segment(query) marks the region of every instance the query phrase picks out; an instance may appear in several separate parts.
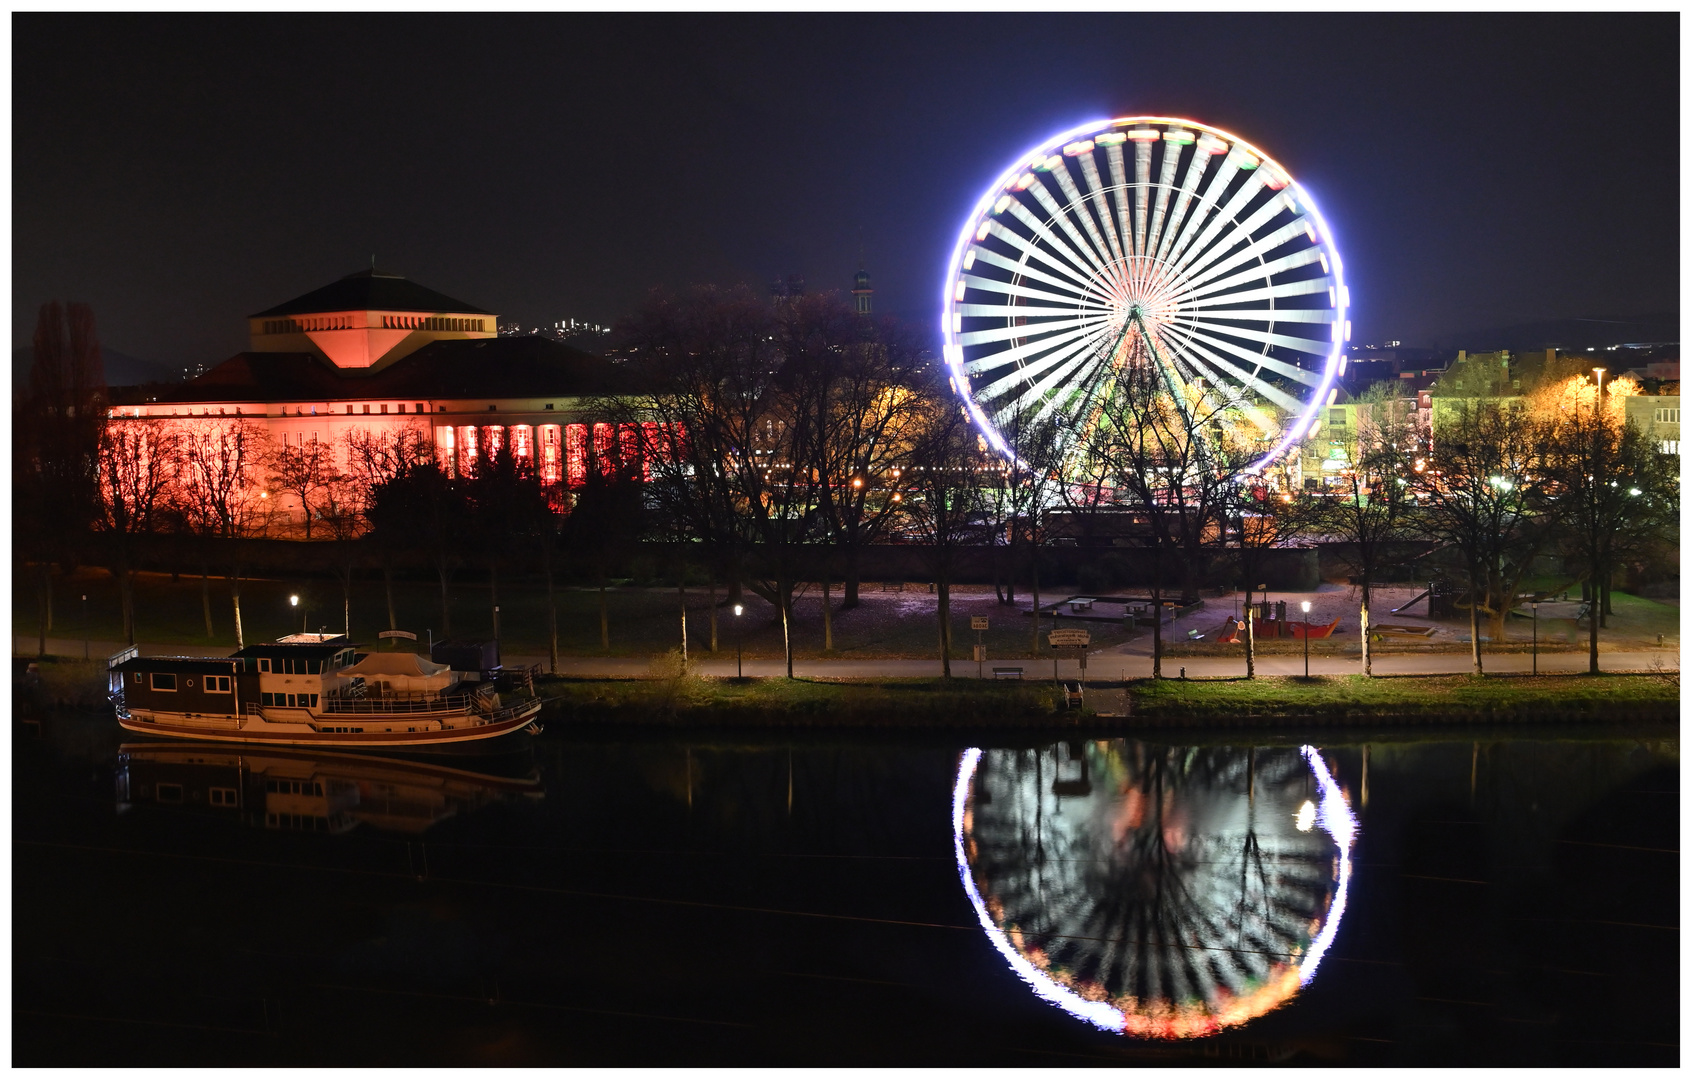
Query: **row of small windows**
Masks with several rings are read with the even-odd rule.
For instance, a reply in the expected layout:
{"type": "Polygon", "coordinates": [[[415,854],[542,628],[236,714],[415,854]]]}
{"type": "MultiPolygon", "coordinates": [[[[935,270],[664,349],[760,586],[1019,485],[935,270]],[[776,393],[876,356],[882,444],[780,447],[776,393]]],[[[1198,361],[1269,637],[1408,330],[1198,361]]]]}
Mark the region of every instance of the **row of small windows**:
{"type": "Polygon", "coordinates": [[[316,708],[318,704],[319,694],[298,694],[268,693],[260,692],[260,704],[265,707],[310,708],[316,708]]]}
{"type": "Polygon", "coordinates": [[[1664,440],[1661,444],[1661,452],[1665,454],[1676,455],[1680,455],[1679,444],[1679,440],[1664,440]]]}
{"type": "MultiPolygon", "coordinates": [[[[408,315],[384,315],[381,324],[383,329],[412,329],[430,331],[493,332],[488,326],[489,320],[457,317],[408,315]]],[[[263,332],[267,334],[281,334],[359,328],[351,314],[290,319],[264,320],[263,332]]]]}
{"type": "MultiPolygon", "coordinates": [[[[178,675],[174,673],[150,672],[150,689],[157,691],[177,692],[178,688],[178,675]]],[[[213,693],[232,693],[231,676],[203,676],[202,692],[213,693]]],[[[183,679],[183,688],[194,689],[196,685],[196,677],[188,676],[183,679]]],[[[143,672],[134,672],[133,681],[139,685],[143,679],[143,672]]]]}
{"type": "Polygon", "coordinates": [[[321,781],[276,780],[266,780],[264,787],[266,793],[288,795],[303,795],[324,796],[324,789],[321,781]]]}
{"type": "Polygon", "coordinates": [[[1680,409],[1677,407],[1673,408],[1659,408],[1654,411],[1654,421],[1658,423],[1680,423],[1679,416],[1680,409]]]}
{"type": "Polygon", "coordinates": [[[320,659],[290,658],[258,658],[258,671],[265,673],[282,674],[322,674],[324,667],[324,661],[320,659]]]}

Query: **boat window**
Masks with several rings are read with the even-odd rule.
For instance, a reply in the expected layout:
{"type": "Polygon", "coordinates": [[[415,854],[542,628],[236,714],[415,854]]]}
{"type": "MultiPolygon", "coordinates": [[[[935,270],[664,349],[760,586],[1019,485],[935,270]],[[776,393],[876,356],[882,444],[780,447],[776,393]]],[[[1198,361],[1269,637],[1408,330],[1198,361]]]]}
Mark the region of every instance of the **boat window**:
{"type": "Polygon", "coordinates": [[[161,803],[180,804],[183,800],[183,789],[181,784],[173,783],[158,783],[155,788],[156,800],[161,803]]]}
{"type": "Polygon", "coordinates": [[[271,661],[267,658],[260,658],[258,661],[259,671],[263,673],[267,673],[271,672],[271,661]]]}
{"type": "Polygon", "coordinates": [[[232,807],[237,805],[237,794],[236,789],[214,787],[209,789],[209,801],[212,806],[228,806],[232,807]]]}
{"type": "Polygon", "coordinates": [[[204,691],[210,693],[231,693],[231,676],[206,676],[204,683],[204,691]]]}
{"type": "Polygon", "coordinates": [[[174,673],[151,673],[151,689],[158,691],[169,691],[173,692],[177,689],[176,682],[176,677],[174,673]]]}

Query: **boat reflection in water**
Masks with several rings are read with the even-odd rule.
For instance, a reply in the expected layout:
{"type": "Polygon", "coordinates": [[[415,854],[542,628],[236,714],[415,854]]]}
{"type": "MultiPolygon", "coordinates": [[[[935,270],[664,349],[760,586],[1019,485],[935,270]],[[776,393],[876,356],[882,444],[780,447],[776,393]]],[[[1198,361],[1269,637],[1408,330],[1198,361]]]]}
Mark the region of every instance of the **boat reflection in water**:
{"type": "Polygon", "coordinates": [[[295,748],[240,748],[222,744],[166,743],[126,743],[120,748],[116,784],[119,813],[137,806],[161,806],[227,816],[253,828],[343,834],[361,825],[389,832],[419,835],[440,821],[499,801],[540,800],[545,794],[530,754],[520,760],[456,758],[449,764],[295,748]],[[498,775],[455,767],[460,763],[485,767],[504,763],[514,775],[498,775]]]}
{"type": "Polygon", "coordinates": [[[1283,1004],[1313,977],[1345,910],[1356,818],[1316,749],[1179,748],[1113,739],[1062,743],[1040,749],[968,749],[962,755],[952,803],[955,846],[961,881],[993,945],[1040,997],[1101,1028],[1139,1037],[1182,1038],[1208,1035],[1263,1015],[1283,1004]]]}

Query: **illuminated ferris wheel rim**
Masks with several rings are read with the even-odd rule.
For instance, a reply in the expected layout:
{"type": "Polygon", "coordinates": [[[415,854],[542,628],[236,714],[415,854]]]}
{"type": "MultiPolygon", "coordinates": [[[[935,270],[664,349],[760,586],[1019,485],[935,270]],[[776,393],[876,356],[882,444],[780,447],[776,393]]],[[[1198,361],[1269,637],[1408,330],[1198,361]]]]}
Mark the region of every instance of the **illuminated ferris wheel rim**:
{"type": "MultiPolygon", "coordinates": [[[[1021,463],[975,395],[964,360],[963,332],[958,315],[964,289],[962,280],[967,252],[984,238],[977,231],[1005,206],[1002,198],[1017,188],[1018,177],[1063,153],[1066,157],[1071,146],[1086,137],[1128,129],[1131,125],[1160,126],[1215,140],[1226,159],[1242,153],[1253,162],[1245,168],[1260,168],[1281,181],[1273,190],[1289,190],[1295,217],[1306,218],[1312,230],[1312,250],[1322,251],[1324,275],[1332,280],[1331,322],[1334,329],[1320,368],[1308,392],[1270,450],[1251,466],[1251,472],[1261,472],[1279,458],[1295,456],[1294,445],[1314,430],[1319,413],[1334,390],[1351,330],[1346,317],[1350,307],[1341,257],[1329,226],[1307,190],[1277,161],[1251,143],[1215,126],[1179,117],[1136,115],[1091,121],[1064,131],[1017,156],[983,193],[966,218],[950,258],[943,287],[941,323],[944,358],[953,387],[982,436],[999,453],[1014,462],[1021,463]]],[[[1086,191],[1060,208],[1065,212],[1094,199],[1103,205],[1106,190],[1169,187],[1169,173],[1157,182],[1145,183],[1146,177],[1138,177],[1134,184],[1115,184],[1086,191]]],[[[1195,172],[1182,194],[1196,208],[1190,211],[1195,222],[1213,191],[1197,192],[1199,175],[1195,172]]],[[[1172,230],[1189,210],[1184,202],[1166,227],[1172,230]]],[[[1132,252],[1127,261],[1148,259],[1144,252],[1132,252]]],[[[1158,209],[1160,219],[1167,204],[1167,196],[1158,209]]],[[[1055,218],[1043,223],[1048,231],[1055,218]]],[[[1095,246],[1104,247],[1095,236],[1095,246]]],[[[1136,298],[1135,311],[1142,310],[1136,298]]]]}

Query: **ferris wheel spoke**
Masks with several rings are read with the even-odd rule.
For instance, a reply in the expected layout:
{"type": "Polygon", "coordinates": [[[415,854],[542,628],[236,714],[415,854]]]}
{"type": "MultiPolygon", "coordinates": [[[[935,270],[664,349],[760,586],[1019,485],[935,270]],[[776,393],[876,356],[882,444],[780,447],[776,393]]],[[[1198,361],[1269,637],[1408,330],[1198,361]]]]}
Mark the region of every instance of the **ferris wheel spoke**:
{"type": "MultiPolygon", "coordinates": [[[[1014,275],[1031,278],[1060,289],[1068,290],[1067,294],[1076,303],[1086,302],[1086,293],[1091,290],[1090,282],[1079,282],[1074,278],[1057,276],[1032,266],[1026,261],[1018,262],[984,247],[976,247],[977,262],[984,262],[1005,270],[1014,275]]],[[[1024,248],[1032,255],[1038,249],[1024,248]]],[[[999,283],[1004,286],[1010,283],[999,283]]]]}
{"type": "Polygon", "coordinates": [[[1268,254],[1306,234],[1309,227],[1302,219],[1296,219],[1261,237],[1246,237],[1243,245],[1228,252],[1218,253],[1224,256],[1213,262],[1207,261],[1202,272],[1189,274],[1187,280],[1190,287],[1196,287],[1232,270],[1248,260],[1255,258],[1266,258],[1268,254]]]}
{"type": "Polygon", "coordinates": [[[1261,372],[1266,369],[1300,385],[1309,385],[1311,373],[1259,353],[1253,353],[1230,343],[1212,338],[1193,336],[1188,338],[1188,345],[1223,370],[1229,372],[1240,385],[1268,398],[1281,408],[1296,414],[1302,412],[1305,406],[1298,397],[1263,377],[1261,372]],[[1241,368],[1225,358],[1230,357],[1250,367],[1241,368]]]}
{"type": "Polygon", "coordinates": [[[1262,323],[1266,322],[1331,323],[1337,321],[1337,313],[1331,309],[1264,308],[1260,309],[1218,309],[1212,308],[1202,311],[1203,320],[1211,323],[1234,320],[1262,323]]]}
{"type": "Polygon", "coordinates": [[[1188,359],[1195,369],[1205,371],[1205,378],[1225,403],[1224,408],[1231,408],[1243,416],[1265,435],[1273,434],[1279,427],[1278,422],[1247,397],[1247,393],[1261,393],[1279,408],[1284,410],[1297,408],[1297,400],[1273,387],[1264,385],[1226,360],[1189,343],[1183,347],[1189,350],[1188,359]]]}
{"type": "Polygon", "coordinates": [[[1180,148],[1178,143],[1169,140],[1166,132],[1164,144],[1163,158],[1157,190],[1157,200],[1147,232],[1145,252],[1150,252],[1159,246],[1163,223],[1180,158],[1180,148]]]}
{"type": "MultiPolygon", "coordinates": [[[[1196,251],[1186,267],[1189,278],[1201,280],[1209,275],[1199,275],[1198,271],[1212,267],[1216,262],[1239,252],[1241,242],[1249,246],[1254,242],[1264,239],[1260,234],[1275,219],[1292,209],[1291,197],[1283,191],[1252,209],[1226,237],[1204,249],[1196,251]]],[[[1288,239],[1307,228],[1295,220],[1296,228],[1286,234],[1288,239]]]]}
{"type": "Polygon", "coordinates": [[[1114,199],[1119,241],[1125,257],[1134,255],[1132,227],[1127,200],[1129,189],[1121,143],[1114,143],[1107,148],[1107,162],[1114,199]]]}
{"type": "MultiPolygon", "coordinates": [[[[1064,362],[1047,370],[1041,378],[1029,384],[1027,388],[1012,401],[1000,409],[995,419],[999,423],[1024,411],[1037,402],[1043,402],[1081,366],[1094,358],[1090,346],[1096,342],[1086,342],[1083,346],[1072,351],[1064,362]]],[[[1041,416],[1049,415],[1049,410],[1044,410],[1041,416]]]]}
{"type": "Polygon", "coordinates": [[[1189,160],[1182,184],[1176,198],[1175,206],[1167,221],[1160,243],[1157,257],[1161,260],[1173,258],[1173,251],[1171,247],[1187,224],[1187,212],[1200,183],[1209,169],[1219,141],[1206,136],[1199,139],[1189,160]]]}
{"type": "Polygon", "coordinates": [[[1055,371],[1066,371],[1074,360],[1087,354],[1101,333],[1096,332],[1075,338],[1063,343],[1030,363],[1016,367],[982,389],[981,396],[992,400],[996,400],[1013,391],[1020,385],[1027,384],[1037,385],[1039,380],[1049,376],[1055,371]]]}
{"type": "MultiPolygon", "coordinates": [[[[1075,307],[1073,303],[1062,306],[1053,306],[1029,304],[989,304],[963,303],[955,306],[955,310],[966,318],[978,317],[1044,319],[1059,317],[1069,317],[1075,315],[1075,307]]],[[[1019,323],[1020,328],[1035,331],[1042,329],[1049,324],[1042,322],[1019,323]]],[[[1108,318],[1108,313],[1102,310],[1098,313],[1101,318],[1108,318]]]]}
{"type": "Polygon", "coordinates": [[[1076,305],[1086,303],[1085,299],[1073,294],[1061,294],[1033,288],[1020,282],[1009,283],[995,279],[984,278],[973,274],[964,274],[960,277],[968,288],[1015,298],[1047,301],[1065,306],[1067,310],[1073,311],[1076,305]]]}
{"type": "Polygon", "coordinates": [[[1008,210],[1034,233],[1033,238],[1024,237],[997,222],[993,222],[992,235],[1073,282],[1081,291],[1101,295],[1095,275],[1086,270],[1086,260],[1079,254],[1070,249],[1062,237],[1055,235],[1048,226],[1040,222],[1020,203],[1013,203],[1008,210]],[[1037,241],[1045,241],[1045,248],[1037,241]]]}
{"type": "MultiPolygon", "coordinates": [[[[1179,262],[1189,272],[1223,229],[1239,220],[1240,214],[1266,186],[1260,170],[1253,170],[1229,199],[1209,220],[1202,230],[1184,249],[1179,262]]],[[[1227,164],[1219,172],[1219,176],[1227,174],[1227,164]]],[[[1237,160],[1231,157],[1228,161],[1237,160]]]]}
{"type": "Polygon", "coordinates": [[[1035,333],[1049,332],[1087,326],[1108,319],[1108,314],[1101,312],[1060,322],[1053,322],[1034,325],[996,327],[974,331],[967,331],[956,335],[958,343],[966,347],[1030,336],[1035,333]]]}
{"type": "MultiPolygon", "coordinates": [[[[1091,188],[1084,190],[1075,183],[1072,173],[1067,167],[1061,167],[1052,173],[1056,177],[1069,205],[1075,207],[1075,213],[1063,215],[1066,221],[1079,216],[1084,231],[1091,242],[1093,250],[1099,255],[1099,271],[1114,281],[1117,277],[1117,263],[1093,218],[1089,203],[1099,186],[1095,183],[1091,188]]],[[[1089,173],[1095,182],[1098,176],[1090,150],[1076,155],[1083,165],[1084,180],[1089,173]]]]}
{"type": "MultiPolygon", "coordinates": [[[[1120,265],[1125,255],[1117,231],[1107,190],[1091,153],[1079,155],[1084,179],[1090,190],[1090,205],[1099,220],[1102,232],[1109,247],[1113,266],[1120,265]]],[[[1120,190],[1115,193],[1120,197],[1120,190]]]]}
{"type": "MultiPolygon", "coordinates": [[[[1204,283],[1183,296],[1187,302],[1210,296],[1228,289],[1232,289],[1251,281],[1268,280],[1279,274],[1320,262],[1323,258],[1322,251],[1314,246],[1204,283]]],[[[1332,285],[1332,278],[1325,273],[1324,278],[1332,285]]]]}
{"type": "Polygon", "coordinates": [[[1146,248],[1146,235],[1148,224],[1149,183],[1150,173],[1151,147],[1149,140],[1135,140],[1135,255],[1144,255],[1146,248]]]}
{"type": "Polygon", "coordinates": [[[972,376],[996,371],[1008,365],[1018,364],[1031,358],[1037,358],[1058,347],[1097,331],[1097,326],[1091,323],[1083,327],[1029,341],[1005,350],[994,352],[967,362],[963,366],[965,373],[972,376]]]}
{"type": "MultiPolygon", "coordinates": [[[[1104,244],[1091,227],[1084,208],[1080,208],[1082,217],[1097,245],[1090,244],[1046,188],[1043,181],[1030,186],[1029,191],[1072,243],[1074,249],[1091,267],[1094,273],[1106,279],[1112,279],[1113,275],[1106,262],[1108,254],[1101,256],[1104,244]]],[[[1080,197],[1069,177],[1067,166],[1059,165],[1044,176],[1061,178],[1060,187],[1072,205],[1077,205],[1080,197]],[[1070,192],[1076,192],[1072,198],[1070,192]]]]}
{"type": "MultiPolygon", "coordinates": [[[[1219,324],[1208,319],[1190,322],[1194,333],[1201,334],[1210,340],[1219,341],[1227,337],[1281,347],[1308,356],[1320,356],[1324,353],[1316,346],[1332,344],[1331,339],[1320,340],[1299,337],[1246,327],[1219,324]]],[[[1287,369],[1286,374],[1297,370],[1301,375],[1292,376],[1309,385],[1316,385],[1320,380],[1320,375],[1307,371],[1264,354],[1261,362],[1275,370],[1277,364],[1287,369]]]]}
{"type": "Polygon", "coordinates": [[[1198,197],[1199,207],[1186,221],[1168,255],[1168,262],[1181,268],[1190,251],[1203,251],[1203,244],[1193,247],[1198,237],[1212,235],[1224,222],[1220,216],[1226,212],[1222,207],[1222,198],[1237,174],[1235,154],[1226,154],[1212,173],[1203,193],[1198,197]]]}

